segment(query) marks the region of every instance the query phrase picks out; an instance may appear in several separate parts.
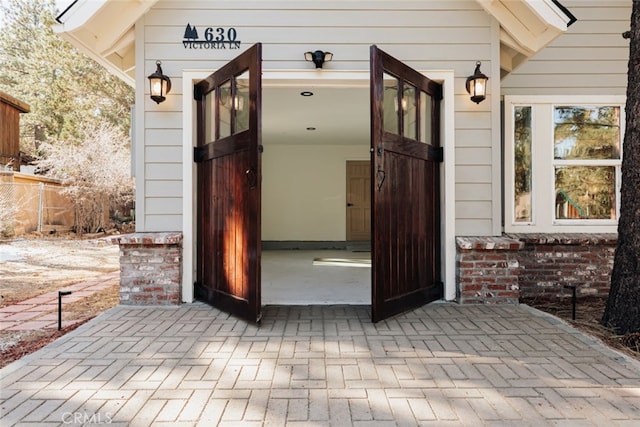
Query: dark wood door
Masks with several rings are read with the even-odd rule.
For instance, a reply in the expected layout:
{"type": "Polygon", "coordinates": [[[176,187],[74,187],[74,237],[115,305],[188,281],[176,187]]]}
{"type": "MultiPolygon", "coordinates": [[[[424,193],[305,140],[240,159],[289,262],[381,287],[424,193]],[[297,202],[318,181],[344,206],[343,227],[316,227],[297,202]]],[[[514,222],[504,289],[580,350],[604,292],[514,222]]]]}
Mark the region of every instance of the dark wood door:
{"type": "Polygon", "coordinates": [[[440,267],[439,163],[442,158],[439,140],[440,107],[443,87],[372,45],[370,52],[371,81],[372,217],[372,320],[376,322],[440,298],[442,294],[440,267]]]}
{"type": "Polygon", "coordinates": [[[195,289],[195,297],[237,316],[256,323],[261,317],[260,261],[261,183],[261,45],[257,44],[193,87],[197,104],[197,146],[194,151],[194,159],[197,163],[197,267],[195,289]]]}

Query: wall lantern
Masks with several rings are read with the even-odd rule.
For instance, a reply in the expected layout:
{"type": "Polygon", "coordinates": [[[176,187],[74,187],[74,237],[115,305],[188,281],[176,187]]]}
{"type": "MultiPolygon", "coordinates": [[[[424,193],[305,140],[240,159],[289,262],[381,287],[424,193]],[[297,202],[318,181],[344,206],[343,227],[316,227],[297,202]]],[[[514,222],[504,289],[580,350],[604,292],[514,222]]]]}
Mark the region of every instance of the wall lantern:
{"type": "Polygon", "coordinates": [[[166,100],[166,95],[170,92],[171,86],[171,81],[169,77],[163,74],[161,66],[161,61],[156,61],[157,68],[155,72],[148,76],[150,84],[150,98],[158,104],[166,100]]]}
{"type": "Polygon", "coordinates": [[[487,85],[488,77],[480,71],[481,62],[477,60],[475,70],[473,75],[468,77],[466,81],[466,88],[467,92],[471,95],[471,100],[478,104],[483,101],[486,97],[486,89],[487,85]]]}
{"type": "Polygon", "coordinates": [[[313,62],[316,68],[322,68],[324,63],[324,62],[328,62],[332,60],[333,54],[329,52],[325,52],[318,50],[312,52],[305,52],[304,56],[306,61],[313,62]]]}

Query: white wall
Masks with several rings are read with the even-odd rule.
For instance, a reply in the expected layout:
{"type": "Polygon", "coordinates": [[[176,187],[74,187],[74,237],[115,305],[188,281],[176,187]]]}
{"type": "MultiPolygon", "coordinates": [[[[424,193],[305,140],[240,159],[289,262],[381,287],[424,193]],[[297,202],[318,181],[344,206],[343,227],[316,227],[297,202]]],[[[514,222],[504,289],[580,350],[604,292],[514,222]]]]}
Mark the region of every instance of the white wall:
{"type": "Polygon", "coordinates": [[[266,145],[263,155],[262,206],[262,240],[271,241],[346,241],[346,160],[369,160],[369,141],[364,141],[363,145],[330,145],[316,146],[266,145]]]}
{"type": "Polygon", "coordinates": [[[141,131],[137,152],[138,170],[146,170],[137,179],[138,231],[174,231],[182,229],[182,182],[176,172],[182,161],[192,161],[182,157],[182,77],[184,69],[215,70],[239,54],[240,50],[209,50],[185,49],[182,43],[186,26],[235,28],[243,50],[257,42],[263,42],[263,69],[268,70],[306,70],[310,65],[303,60],[303,52],[320,48],[334,53],[334,59],[329,66],[336,70],[369,70],[369,45],[374,44],[418,70],[453,70],[456,135],[455,154],[461,161],[456,164],[456,235],[492,235],[499,231],[500,183],[499,126],[495,126],[499,104],[495,96],[478,105],[471,102],[465,90],[466,77],[472,74],[477,60],[483,61],[482,71],[492,77],[490,93],[497,93],[499,72],[496,22],[474,1],[417,1],[357,0],[343,1],[293,0],[285,1],[235,1],[208,2],[182,1],[159,1],[138,24],[136,30],[136,84],[146,92],[139,91],[138,105],[144,105],[137,114],[141,131]],[[161,60],[164,72],[172,78],[173,88],[166,101],[158,105],[149,99],[146,76],[155,71],[155,60],[161,60]]]}

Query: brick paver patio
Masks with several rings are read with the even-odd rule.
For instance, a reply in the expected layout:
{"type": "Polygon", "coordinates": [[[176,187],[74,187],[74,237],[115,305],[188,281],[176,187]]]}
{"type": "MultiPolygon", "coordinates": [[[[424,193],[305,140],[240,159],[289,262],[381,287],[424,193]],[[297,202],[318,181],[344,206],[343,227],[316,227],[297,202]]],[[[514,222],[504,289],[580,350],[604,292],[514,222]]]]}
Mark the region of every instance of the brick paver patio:
{"type": "Polygon", "coordinates": [[[172,308],[116,307],[39,351],[0,370],[1,382],[0,422],[1,426],[104,424],[126,426],[408,426],[487,425],[640,426],[640,363],[610,350],[552,317],[524,306],[464,306],[438,302],[378,324],[370,324],[368,307],[353,306],[267,307],[260,328],[241,321],[201,303],[172,308]]]}

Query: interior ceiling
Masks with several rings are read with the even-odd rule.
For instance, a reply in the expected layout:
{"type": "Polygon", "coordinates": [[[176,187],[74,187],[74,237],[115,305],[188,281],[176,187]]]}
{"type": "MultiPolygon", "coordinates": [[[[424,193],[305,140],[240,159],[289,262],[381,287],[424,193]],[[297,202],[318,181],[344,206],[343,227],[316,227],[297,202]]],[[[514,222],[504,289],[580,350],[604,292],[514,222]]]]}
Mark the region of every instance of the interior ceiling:
{"type": "Polygon", "coordinates": [[[280,83],[263,80],[262,119],[262,132],[263,144],[312,145],[369,145],[370,126],[369,87],[368,83],[353,82],[341,84],[336,82],[326,83],[314,80],[280,83]],[[301,96],[302,91],[312,92],[313,96],[301,96]],[[316,128],[310,131],[306,128],[316,128]]]}

